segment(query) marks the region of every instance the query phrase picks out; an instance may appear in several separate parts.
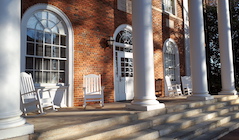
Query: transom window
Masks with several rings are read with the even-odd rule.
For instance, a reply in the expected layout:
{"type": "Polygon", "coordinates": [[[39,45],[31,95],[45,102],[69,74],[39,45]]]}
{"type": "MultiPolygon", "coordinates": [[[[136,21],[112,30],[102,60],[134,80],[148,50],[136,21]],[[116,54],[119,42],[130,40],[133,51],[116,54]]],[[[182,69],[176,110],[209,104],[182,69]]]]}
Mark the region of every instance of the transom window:
{"type": "Polygon", "coordinates": [[[67,42],[66,38],[67,38],[66,30],[64,26],[62,21],[53,13],[49,11],[38,11],[32,15],[29,19],[27,23],[27,30],[26,53],[26,57],[25,68],[26,72],[32,73],[35,83],[64,83],[65,81],[66,64],[67,58],[66,54],[67,48],[67,42]]]}
{"type": "Polygon", "coordinates": [[[131,31],[130,31],[126,29],[125,29],[121,31],[117,34],[116,38],[116,42],[124,44],[127,44],[123,47],[124,46],[120,46],[122,47],[116,46],[116,51],[132,52],[132,35],[131,31]]]}
{"type": "Polygon", "coordinates": [[[121,65],[121,77],[133,77],[133,58],[121,57],[119,58],[118,54],[119,53],[131,53],[133,52],[132,43],[132,32],[127,29],[122,29],[117,35],[115,41],[121,45],[116,45],[115,47],[115,51],[116,69],[116,73],[118,76],[118,62],[121,65]],[[119,62],[118,61],[118,59],[121,61],[119,62]]]}
{"type": "Polygon", "coordinates": [[[176,81],[176,72],[177,68],[176,55],[176,48],[174,43],[170,41],[167,41],[165,45],[164,55],[165,67],[165,74],[170,77],[171,81],[176,81]]]}
{"type": "Polygon", "coordinates": [[[175,8],[176,10],[175,5],[175,0],[163,0],[163,10],[168,13],[174,14],[174,16],[176,12],[174,11],[176,11],[175,8]]]}

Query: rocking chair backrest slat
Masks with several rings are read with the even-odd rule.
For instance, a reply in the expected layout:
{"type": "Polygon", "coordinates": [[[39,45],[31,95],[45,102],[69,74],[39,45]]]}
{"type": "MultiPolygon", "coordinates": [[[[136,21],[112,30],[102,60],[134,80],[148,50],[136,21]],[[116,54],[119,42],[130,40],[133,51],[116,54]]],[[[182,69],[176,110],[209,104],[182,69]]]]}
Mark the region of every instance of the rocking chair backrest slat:
{"type": "Polygon", "coordinates": [[[32,79],[31,74],[23,73],[21,73],[21,84],[20,86],[21,94],[30,93],[35,94],[34,91],[35,93],[35,89],[34,84],[32,79]]]}
{"type": "Polygon", "coordinates": [[[86,88],[86,92],[89,93],[95,92],[99,92],[101,87],[101,79],[100,75],[99,75],[89,74],[91,75],[84,76],[84,87],[86,88]]]}
{"type": "Polygon", "coordinates": [[[102,107],[103,105],[104,107],[104,87],[101,86],[101,75],[90,74],[88,75],[84,75],[83,78],[83,86],[84,98],[84,102],[83,106],[86,107],[87,102],[94,102],[99,101],[102,107]]]}

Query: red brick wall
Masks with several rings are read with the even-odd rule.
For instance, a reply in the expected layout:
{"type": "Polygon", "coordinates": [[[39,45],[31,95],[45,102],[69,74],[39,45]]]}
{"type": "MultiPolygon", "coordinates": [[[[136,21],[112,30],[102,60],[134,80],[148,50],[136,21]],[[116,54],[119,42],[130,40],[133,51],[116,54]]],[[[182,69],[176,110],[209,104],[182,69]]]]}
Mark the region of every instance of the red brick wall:
{"type": "MultiPolygon", "coordinates": [[[[93,73],[102,75],[102,83],[105,87],[105,102],[114,102],[114,84],[113,61],[113,48],[106,48],[106,38],[109,36],[113,36],[114,31],[119,25],[123,24],[127,24],[132,25],[131,15],[121,11],[117,10],[117,0],[87,0],[78,2],[74,0],[22,0],[22,13],[24,13],[26,9],[35,4],[40,3],[47,3],[53,5],[57,7],[65,13],[70,20],[72,24],[74,32],[74,105],[78,106],[82,105],[83,98],[82,83],[83,85],[82,75],[87,74],[93,73]]],[[[170,37],[175,40],[179,48],[181,69],[181,74],[184,74],[184,54],[182,10],[177,7],[179,18],[170,16],[166,14],[162,14],[162,11],[153,10],[153,26],[154,32],[155,76],[156,79],[160,78],[163,79],[163,67],[162,50],[164,41],[170,37]],[[165,26],[165,18],[169,18],[174,21],[175,29],[171,29],[165,26]]],[[[161,5],[162,5],[160,0],[153,0],[153,5],[161,10],[161,5]]]]}

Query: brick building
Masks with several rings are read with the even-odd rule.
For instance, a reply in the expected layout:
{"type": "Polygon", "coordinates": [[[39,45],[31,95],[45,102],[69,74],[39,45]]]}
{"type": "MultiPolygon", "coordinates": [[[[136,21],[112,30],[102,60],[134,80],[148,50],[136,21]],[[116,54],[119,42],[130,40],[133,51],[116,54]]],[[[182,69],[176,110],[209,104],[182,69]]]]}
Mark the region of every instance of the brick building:
{"type": "MultiPolygon", "coordinates": [[[[83,75],[93,73],[102,75],[102,82],[105,87],[105,102],[110,102],[133,99],[129,107],[142,110],[150,110],[164,108],[164,104],[157,101],[155,95],[155,79],[162,79],[161,92],[160,96],[169,96],[164,87],[164,78],[167,74],[173,83],[180,83],[180,76],[187,75],[192,75],[192,95],[187,98],[189,100],[210,100],[215,98],[209,94],[208,90],[205,53],[205,42],[203,16],[203,1],[201,0],[180,0],[164,0],[160,1],[152,0],[90,0],[86,1],[64,0],[1,0],[0,3],[0,43],[0,79],[2,92],[0,94],[0,139],[9,138],[29,134],[34,132],[33,126],[26,123],[25,119],[21,117],[19,92],[20,86],[20,71],[25,71],[32,74],[36,86],[43,86],[46,88],[58,88],[52,92],[55,105],[62,106],[78,106],[82,105],[83,91],[83,75]],[[113,37],[114,42],[113,45],[107,45],[108,36],[113,37]],[[68,85],[67,92],[61,90],[61,85],[68,85]],[[191,65],[189,65],[189,45],[190,47],[190,57],[191,65]],[[190,25],[187,23],[190,19],[190,25]]],[[[219,94],[230,95],[236,95],[237,91],[235,90],[231,40],[230,31],[229,5],[227,1],[218,0],[219,43],[221,52],[222,90],[219,94]]]]}
{"type": "MultiPolygon", "coordinates": [[[[131,35],[132,31],[132,2],[129,0],[106,0],[100,1],[96,0],[84,1],[46,0],[22,0],[22,30],[27,32],[22,34],[22,50],[27,51],[21,53],[22,63],[21,71],[31,72],[36,83],[42,86],[49,86],[61,83],[69,85],[68,95],[63,98],[66,104],[71,105],[78,106],[82,105],[83,97],[83,75],[95,73],[94,74],[102,74],[102,83],[105,87],[105,102],[111,102],[133,98],[133,93],[127,93],[130,89],[124,88],[130,86],[121,87],[126,84],[118,81],[126,81],[133,78],[132,73],[123,72],[118,64],[118,60],[116,55],[127,55],[132,59],[132,39],[131,35]],[[65,39],[64,44],[55,43],[51,41],[49,43],[45,40],[47,35],[52,36],[47,33],[52,33],[53,41],[57,40],[59,32],[55,34],[51,26],[52,26],[61,20],[62,25],[56,25],[64,30],[60,36],[61,42],[65,39]],[[35,32],[37,36],[42,34],[44,39],[40,40],[26,39],[25,35],[33,36],[35,32]],[[110,35],[114,38],[115,42],[113,46],[108,47],[106,41],[110,35]],[[47,49],[56,51],[56,53],[67,53],[63,56],[54,54],[45,54],[47,49]],[[44,24],[48,22],[49,25],[42,25],[45,27],[39,27],[35,20],[41,20],[40,23],[44,24]],[[55,65],[60,67],[58,71],[56,68],[49,68],[44,65],[55,65]],[[46,50],[40,54],[35,54],[42,50],[46,50]],[[43,65],[43,69],[35,65],[43,65]],[[31,50],[35,45],[35,51],[31,50]],[[49,47],[55,45],[58,47],[49,47]],[[30,24],[37,24],[31,26],[30,24]]],[[[185,75],[185,66],[184,27],[183,17],[182,0],[178,1],[172,1],[168,2],[153,0],[152,4],[153,20],[154,63],[155,65],[155,79],[164,79],[165,72],[172,77],[173,81],[180,83],[180,75],[185,75]],[[173,54],[178,54],[174,61],[178,64],[173,71],[169,68],[174,64],[169,64],[167,69],[163,57],[164,49],[172,44],[175,48],[173,54]]],[[[162,91],[160,96],[164,96],[164,85],[160,84],[162,91]]],[[[131,66],[129,70],[134,70],[131,66]]]]}

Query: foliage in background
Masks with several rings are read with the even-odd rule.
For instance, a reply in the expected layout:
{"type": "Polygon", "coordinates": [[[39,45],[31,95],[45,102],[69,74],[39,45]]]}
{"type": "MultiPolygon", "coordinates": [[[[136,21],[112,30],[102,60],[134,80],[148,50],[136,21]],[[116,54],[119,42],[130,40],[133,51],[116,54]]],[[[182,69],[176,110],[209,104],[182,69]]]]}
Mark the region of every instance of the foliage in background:
{"type": "MultiPolygon", "coordinates": [[[[208,79],[209,89],[210,93],[217,93],[221,91],[221,72],[220,57],[218,29],[217,10],[217,9],[216,5],[206,5],[204,11],[205,26],[206,46],[206,50],[207,50],[206,54],[207,58],[208,75],[208,79]]],[[[235,80],[235,85],[238,92],[239,90],[239,0],[230,0],[230,9],[231,23],[232,43],[233,51],[235,80]]]]}
{"type": "Polygon", "coordinates": [[[205,6],[204,14],[205,26],[206,47],[207,66],[208,72],[208,88],[210,93],[217,93],[221,91],[221,71],[220,58],[219,41],[218,28],[217,11],[217,7],[215,6],[205,6]]]}

